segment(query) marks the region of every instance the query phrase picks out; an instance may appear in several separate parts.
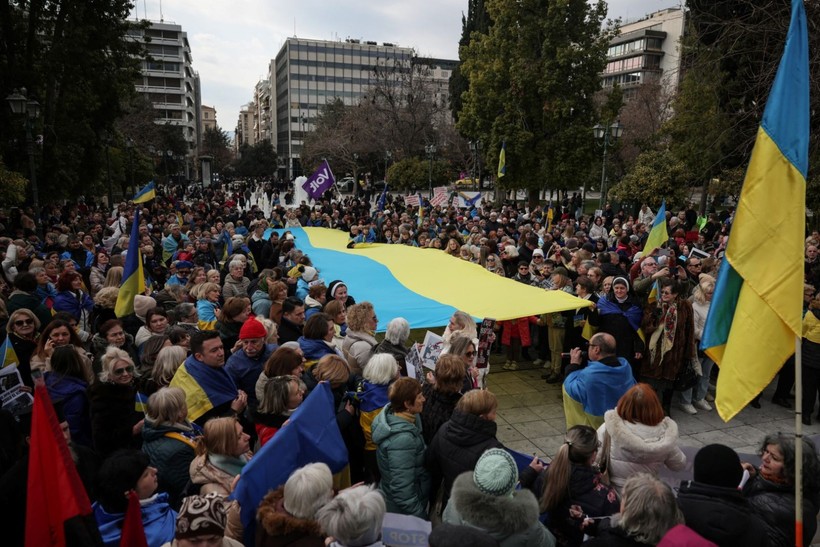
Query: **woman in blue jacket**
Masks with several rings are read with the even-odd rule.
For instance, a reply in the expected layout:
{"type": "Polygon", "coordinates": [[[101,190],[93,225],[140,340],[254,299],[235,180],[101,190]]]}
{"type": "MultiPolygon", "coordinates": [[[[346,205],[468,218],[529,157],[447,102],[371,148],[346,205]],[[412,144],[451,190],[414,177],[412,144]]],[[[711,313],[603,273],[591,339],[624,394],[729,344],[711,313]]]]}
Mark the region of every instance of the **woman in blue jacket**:
{"type": "Polygon", "coordinates": [[[87,293],[82,290],[83,282],[81,275],[79,273],[67,271],[60,275],[57,285],[58,293],[54,299],[53,310],[56,312],[69,312],[78,322],[79,330],[88,332],[90,330],[89,321],[90,314],[94,306],[94,302],[87,293]]]}

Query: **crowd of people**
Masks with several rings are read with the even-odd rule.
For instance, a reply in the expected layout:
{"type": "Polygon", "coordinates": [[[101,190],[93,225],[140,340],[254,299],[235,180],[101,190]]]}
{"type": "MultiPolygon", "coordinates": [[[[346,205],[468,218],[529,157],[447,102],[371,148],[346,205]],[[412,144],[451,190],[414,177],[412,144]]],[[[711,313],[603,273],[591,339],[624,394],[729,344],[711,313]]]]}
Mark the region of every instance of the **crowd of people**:
{"type": "MultiPolygon", "coordinates": [[[[244,537],[239,504],[231,498],[246,464],[285,427],[304,399],[323,382],[332,390],[337,426],[348,453],[348,466],[336,475],[322,462],[295,470],[285,484],[273,486],[258,508],[255,545],[381,545],[381,524],[387,511],[434,521],[430,545],[784,545],[794,545],[795,438],[770,434],[761,443],[759,468],[742,461],[728,446],[708,445],[694,459],[694,480],[670,486],[658,478],[662,469],[681,470],[687,465],[672,412],[711,412],[713,362],[698,349],[732,219],[732,209],[700,219],[692,207],[668,216],[668,243],[646,255],[642,251],[655,216],[646,204],[634,215],[608,206],[591,217],[582,214],[576,195],[550,209],[509,204],[462,208],[450,205],[407,207],[400,196],[351,197],[297,205],[273,184],[240,182],[216,188],[161,187],[152,202],[107,208],[90,200],[0,213],[0,323],[26,393],[42,382],[54,403],[104,545],[119,545],[128,500],[123,492],[136,491],[149,545],[234,545],[244,537]],[[384,335],[377,333],[379,303],[350,292],[344,280],[323,278],[324,267],[302,252],[290,229],[304,226],[344,230],[351,243],[381,243],[436,249],[520,283],[574,295],[592,304],[572,310],[499,322],[493,346],[508,371],[527,361],[543,368],[545,382],[563,385],[566,434],[549,464],[536,458],[521,468],[497,436],[498,399],[487,386],[488,366],[475,366],[479,342],[474,318],[456,311],[443,333],[445,350],[423,382],[406,374],[411,327],[403,317],[389,317],[384,335]],[[116,313],[127,254],[140,250],[146,290],[133,298],[133,313],[116,313]],[[129,236],[139,206],[138,239],[129,236]]],[[[23,544],[30,409],[17,406],[0,411],[5,440],[0,448],[0,513],[10,545],[23,544]]],[[[804,423],[810,423],[820,385],[820,305],[814,295],[820,280],[819,233],[807,238],[804,361],[804,423]]],[[[812,540],[820,501],[815,445],[803,438],[804,538],[812,540]]],[[[773,403],[788,406],[794,376],[784,364],[773,403]]]]}

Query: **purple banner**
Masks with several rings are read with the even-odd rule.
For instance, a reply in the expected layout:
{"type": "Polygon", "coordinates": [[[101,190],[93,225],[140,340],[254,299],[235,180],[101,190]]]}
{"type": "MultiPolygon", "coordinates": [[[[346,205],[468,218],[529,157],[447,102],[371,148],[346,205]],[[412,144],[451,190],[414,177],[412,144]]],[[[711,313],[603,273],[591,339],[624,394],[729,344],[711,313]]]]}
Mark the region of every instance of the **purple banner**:
{"type": "Polygon", "coordinates": [[[325,159],[320,166],[303,184],[303,188],[310,197],[315,200],[319,199],[325,191],[332,187],[335,183],[335,179],[327,161],[325,159]]]}

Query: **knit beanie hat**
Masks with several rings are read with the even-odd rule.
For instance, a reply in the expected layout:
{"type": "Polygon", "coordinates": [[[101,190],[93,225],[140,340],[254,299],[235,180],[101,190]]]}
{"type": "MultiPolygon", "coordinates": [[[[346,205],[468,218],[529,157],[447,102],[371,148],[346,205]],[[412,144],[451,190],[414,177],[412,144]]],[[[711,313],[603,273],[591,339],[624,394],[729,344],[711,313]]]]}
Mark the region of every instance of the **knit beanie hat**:
{"type": "Polygon", "coordinates": [[[184,498],[178,514],[175,529],[175,540],[190,539],[205,536],[215,536],[224,537],[226,522],[226,514],[222,497],[216,491],[204,496],[195,495],[184,498]]]}
{"type": "Polygon", "coordinates": [[[263,338],[267,338],[267,332],[262,323],[254,318],[250,318],[245,321],[240,330],[239,335],[240,340],[263,338]]]}
{"type": "Polygon", "coordinates": [[[317,270],[313,267],[309,266],[305,266],[302,272],[301,277],[305,282],[313,281],[317,274],[317,270]]]}
{"type": "Polygon", "coordinates": [[[505,449],[493,448],[484,452],[476,464],[473,474],[474,483],[482,493],[498,496],[507,496],[512,494],[518,481],[518,473],[516,464],[511,455],[505,449]]]}
{"type": "Polygon", "coordinates": [[[134,312],[140,319],[144,320],[146,315],[147,311],[155,307],[157,307],[157,303],[155,299],[149,296],[141,295],[136,295],[134,299],[134,312]]]}
{"type": "Polygon", "coordinates": [[[694,460],[694,480],[699,483],[730,488],[738,488],[743,475],[743,471],[739,457],[733,449],[721,444],[711,444],[700,449],[697,453],[694,460]]]}

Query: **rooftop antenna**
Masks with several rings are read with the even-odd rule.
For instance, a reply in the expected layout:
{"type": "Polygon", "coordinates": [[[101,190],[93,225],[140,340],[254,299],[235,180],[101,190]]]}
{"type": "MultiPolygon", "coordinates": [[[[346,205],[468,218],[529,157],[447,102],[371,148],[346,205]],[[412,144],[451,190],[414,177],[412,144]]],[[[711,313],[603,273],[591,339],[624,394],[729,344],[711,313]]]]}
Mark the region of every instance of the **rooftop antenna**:
{"type": "Polygon", "coordinates": [[[296,20],[294,16],[294,31],[293,36],[296,37],[297,37],[296,30],[296,20]]]}
{"type": "Polygon", "coordinates": [[[144,17],[147,21],[147,7],[146,0],[143,0],[144,13],[144,17]]]}
{"type": "Polygon", "coordinates": [[[159,0],[160,14],[160,22],[164,22],[164,17],[162,7],[162,0],[159,0]]]}

